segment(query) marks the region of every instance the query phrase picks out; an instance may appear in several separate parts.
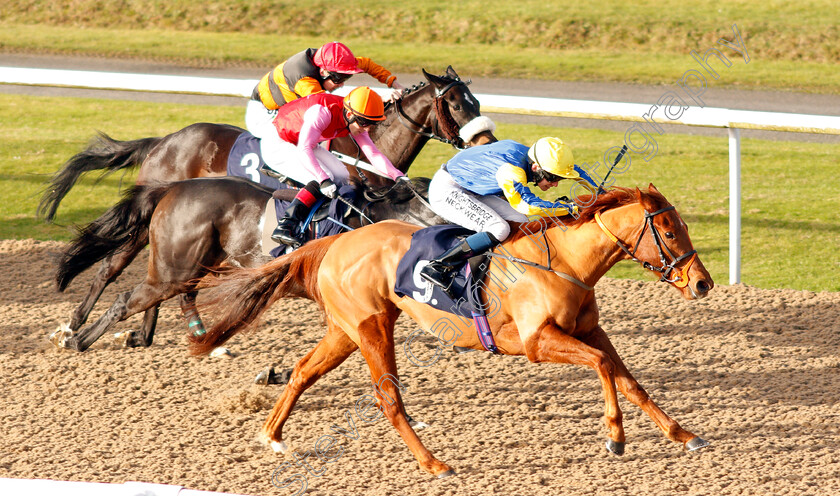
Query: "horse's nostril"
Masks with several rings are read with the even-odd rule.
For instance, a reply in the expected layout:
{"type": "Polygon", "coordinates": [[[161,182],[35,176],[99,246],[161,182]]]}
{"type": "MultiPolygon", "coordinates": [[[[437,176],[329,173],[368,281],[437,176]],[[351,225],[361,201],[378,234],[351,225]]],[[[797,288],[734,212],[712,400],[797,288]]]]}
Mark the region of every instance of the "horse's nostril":
{"type": "Polygon", "coordinates": [[[702,280],[697,282],[696,287],[696,291],[699,293],[707,293],[710,289],[710,285],[704,280],[702,280]]]}

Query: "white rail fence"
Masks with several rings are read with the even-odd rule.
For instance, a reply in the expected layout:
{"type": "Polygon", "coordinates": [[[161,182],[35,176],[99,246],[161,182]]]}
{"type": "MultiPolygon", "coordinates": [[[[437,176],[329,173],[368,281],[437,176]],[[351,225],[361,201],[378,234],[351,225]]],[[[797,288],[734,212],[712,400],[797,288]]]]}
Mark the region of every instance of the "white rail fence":
{"type": "MultiPolygon", "coordinates": [[[[803,114],[737,110],[695,106],[681,107],[671,99],[669,104],[653,105],[629,103],[483,94],[475,94],[486,112],[626,121],[645,124],[653,129],[655,124],[679,124],[689,126],[727,128],[729,135],[730,220],[729,225],[729,283],[734,284],[740,282],[741,258],[741,185],[740,129],[746,129],[840,135],[840,117],[803,114]],[[655,109],[665,109],[658,113],[667,117],[653,116],[655,109]]],[[[250,79],[233,79],[181,76],[4,67],[0,67],[0,83],[13,84],[199,94],[249,97],[257,81],[250,79]]],[[[646,146],[638,146],[638,140],[648,131],[634,123],[624,135],[631,152],[640,153],[645,151],[646,146]],[[635,147],[632,136],[639,132],[635,147]]],[[[344,87],[341,91],[348,92],[353,87],[344,87]]]]}

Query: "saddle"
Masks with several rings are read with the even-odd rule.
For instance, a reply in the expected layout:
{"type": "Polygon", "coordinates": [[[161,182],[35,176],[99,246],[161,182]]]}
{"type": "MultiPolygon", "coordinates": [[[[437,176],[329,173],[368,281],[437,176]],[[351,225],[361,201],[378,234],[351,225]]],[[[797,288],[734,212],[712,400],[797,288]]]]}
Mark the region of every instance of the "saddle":
{"type": "Polygon", "coordinates": [[[483,281],[490,264],[490,257],[484,254],[470,258],[466,264],[458,270],[448,293],[420,277],[420,271],[425,265],[462,241],[475,232],[456,225],[440,225],[422,229],[413,233],[410,247],[398,264],[394,291],[399,296],[408,297],[454,315],[473,319],[479,339],[487,351],[498,353],[485,313],[486,305],[482,300],[485,294],[483,281]]]}
{"type": "Polygon", "coordinates": [[[398,296],[407,296],[419,302],[428,304],[434,308],[470,318],[474,310],[482,305],[473,296],[475,286],[482,281],[489,266],[489,258],[485,255],[474,257],[461,267],[455,275],[449,293],[421,278],[419,273],[424,266],[457,244],[462,242],[464,238],[475,232],[456,225],[439,225],[418,230],[412,236],[410,248],[399,262],[396,276],[395,291],[398,296]]]}

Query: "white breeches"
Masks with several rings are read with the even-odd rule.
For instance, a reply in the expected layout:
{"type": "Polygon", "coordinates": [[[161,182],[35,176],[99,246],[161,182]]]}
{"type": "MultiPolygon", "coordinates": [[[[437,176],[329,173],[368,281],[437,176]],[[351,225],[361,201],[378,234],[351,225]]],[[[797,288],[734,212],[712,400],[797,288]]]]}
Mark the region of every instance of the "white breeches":
{"type": "Polygon", "coordinates": [[[259,101],[253,100],[249,100],[246,110],[245,121],[247,130],[258,139],[271,134],[278,134],[273,124],[273,119],[277,114],[277,110],[269,110],[259,101]]]}
{"type": "MultiPolygon", "coordinates": [[[[307,158],[295,145],[281,139],[275,130],[273,133],[261,139],[261,150],[262,156],[268,167],[304,185],[317,178],[303,165],[307,158]]],[[[345,165],[330,152],[321,146],[317,146],[315,150],[315,156],[321,166],[337,186],[347,184],[349,180],[349,173],[345,165]]]]}
{"type": "Polygon", "coordinates": [[[520,222],[528,222],[527,216],[516,211],[505,198],[493,195],[478,195],[463,188],[454,181],[449,173],[441,169],[434,176],[429,187],[429,202],[435,212],[446,220],[477,232],[485,231],[491,233],[500,241],[506,239],[510,233],[510,227],[507,221],[520,222]]]}

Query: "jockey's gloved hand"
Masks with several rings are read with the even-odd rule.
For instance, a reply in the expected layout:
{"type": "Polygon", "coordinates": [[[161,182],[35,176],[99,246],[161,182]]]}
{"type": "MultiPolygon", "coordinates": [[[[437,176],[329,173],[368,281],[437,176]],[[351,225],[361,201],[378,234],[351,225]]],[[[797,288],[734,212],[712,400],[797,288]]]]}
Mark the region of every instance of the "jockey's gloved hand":
{"type": "Polygon", "coordinates": [[[332,199],[336,197],[337,193],[337,187],[329,178],[320,183],[319,188],[321,193],[326,196],[332,199]]]}
{"type": "Polygon", "coordinates": [[[576,214],[579,212],[579,208],[577,204],[572,202],[573,203],[568,203],[564,204],[564,207],[568,210],[570,214],[576,214]]]}
{"type": "Polygon", "coordinates": [[[566,195],[558,197],[555,201],[555,203],[560,202],[567,203],[571,203],[571,201],[566,195]]]}

